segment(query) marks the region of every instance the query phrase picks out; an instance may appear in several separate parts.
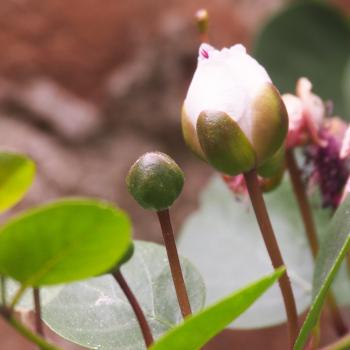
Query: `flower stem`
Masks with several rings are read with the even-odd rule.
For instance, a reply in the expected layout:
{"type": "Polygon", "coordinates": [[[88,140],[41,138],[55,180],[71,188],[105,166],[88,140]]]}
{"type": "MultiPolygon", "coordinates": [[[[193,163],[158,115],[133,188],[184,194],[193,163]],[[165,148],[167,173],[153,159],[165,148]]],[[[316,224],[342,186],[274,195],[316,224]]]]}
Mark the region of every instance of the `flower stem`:
{"type": "MultiPolygon", "coordinates": [[[[275,269],[284,265],[285,265],[269,218],[265,203],[260,189],[256,170],[254,169],[244,174],[244,175],[250,197],[255,213],[263,238],[273,266],[275,269]]],[[[298,328],[298,319],[295,301],[289,278],[286,272],[279,280],[279,284],[283,299],[288,320],[289,342],[289,348],[292,349],[297,336],[298,328]]]]}
{"type": "Polygon", "coordinates": [[[41,316],[41,312],[40,293],[40,289],[35,287],[33,289],[33,295],[35,311],[35,329],[38,334],[43,337],[44,337],[43,323],[42,324],[41,316]]]}
{"type": "Polygon", "coordinates": [[[317,236],[316,229],[312,213],[303,182],[301,176],[301,172],[297,164],[292,150],[286,150],[286,162],[288,171],[290,175],[294,193],[297,200],[301,216],[302,216],[303,222],[310,247],[313,256],[315,259],[319,249],[317,236]]]}
{"type": "Polygon", "coordinates": [[[181,267],[174,236],[170,218],[169,210],[167,208],[166,210],[158,211],[157,213],[162,230],[163,238],[167,253],[171,272],[177,296],[179,304],[182,314],[184,318],[192,314],[189,300],[181,267]]]}
{"type": "MultiPolygon", "coordinates": [[[[302,217],[305,230],[312,254],[315,260],[319,250],[316,227],[311,208],[302,179],[300,169],[299,169],[292,150],[286,150],[286,163],[290,176],[294,193],[296,197],[301,215],[302,217]]],[[[327,299],[335,329],[340,336],[345,334],[348,330],[347,326],[336,303],[333,293],[330,291],[327,299]]]]}
{"type": "Polygon", "coordinates": [[[151,330],[144,314],[135,296],[129,287],[120,270],[113,273],[114,278],[120,286],[128,300],[134,312],[140,326],[146,346],[149,347],[153,344],[153,338],[151,330]]]}
{"type": "Polygon", "coordinates": [[[334,343],[320,349],[321,350],[346,350],[350,349],[350,334],[347,334],[342,338],[338,340],[334,343]]]}
{"type": "Polygon", "coordinates": [[[18,333],[19,333],[27,339],[38,346],[40,349],[45,350],[61,350],[61,349],[47,342],[46,341],[46,340],[30,331],[30,330],[21,323],[17,321],[10,311],[5,309],[6,308],[2,308],[1,313],[1,314],[5,321],[15,329],[16,329],[18,333]]]}

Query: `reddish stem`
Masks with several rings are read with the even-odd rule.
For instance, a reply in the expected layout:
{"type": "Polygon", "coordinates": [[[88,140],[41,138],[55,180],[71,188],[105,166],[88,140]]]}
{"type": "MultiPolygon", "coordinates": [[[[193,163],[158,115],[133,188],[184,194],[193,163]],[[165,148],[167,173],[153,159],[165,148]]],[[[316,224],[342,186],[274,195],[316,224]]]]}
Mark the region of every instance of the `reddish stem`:
{"type": "Polygon", "coordinates": [[[41,313],[40,293],[40,289],[38,288],[33,288],[33,295],[35,311],[35,329],[38,334],[43,337],[44,337],[43,323],[42,324],[41,313]]]}
{"type": "Polygon", "coordinates": [[[188,296],[183,275],[177,250],[174,236],[169,213],[168,209],[159,211],[157,213],[161,227],[164,242],[166,249],[172,276],[178,300],[181,311],[184,318],[192,314],[188,296]]]}
{"type": "MultiPolygon", "coordinates": [[[[273,266],[276,269],[285,265],[270,221],[266,207],[259,184],[256,170],[254,169],[244,174],[244,175],[250,197],[256,216],[263,238],[273,266]]],[[[297,336],[298,328],[298,319],[295,301],[289,278],[287,272],[279,279],[279,284],[283,299],[288,320],[289,342],[289,348],[292,349],[297,336]]]]}
{"type": "MultiPolygon", "coordinates": [[[[297,200],[301,216],[302,216],[304,227],[313,257],[315,259],[318,253],[319,249],[316,226],[314,220],[310,204],[306,193],[305,186],[302,180],[301,173],[296,161],[292,150],[286,150],[286,163],[290,176],[295,196],[297,200]]],[[[327,301],[335,329],[340,336],[344,335],[349,330],[336,303],[333,293],[330,290],[327,301]]]]}
{"type": "Polygon", "coordinates": [[[129,287],[121,272],[117,270],[113,275],[117,282],[120,286],[128,300],[134,312],[140,326],[146,346],[149,347],[153,344],[153,338],[152,333],[146,318],[135,296],[129,287]]]}
{"type": "Polygon", "coordinates": [[[301,216],[302,216],[304,226],[307,237],[313,257],[315,258],[318,252],[319,247],[318,244],[317,233],[312,213],[308,199],[303,181],[302,182],[301,172],[297,165],[294,155],[292,150],[286,150],[286,162],[287,166],[290,176],[293,188],[294,193],[297,200],[301,216]]]}

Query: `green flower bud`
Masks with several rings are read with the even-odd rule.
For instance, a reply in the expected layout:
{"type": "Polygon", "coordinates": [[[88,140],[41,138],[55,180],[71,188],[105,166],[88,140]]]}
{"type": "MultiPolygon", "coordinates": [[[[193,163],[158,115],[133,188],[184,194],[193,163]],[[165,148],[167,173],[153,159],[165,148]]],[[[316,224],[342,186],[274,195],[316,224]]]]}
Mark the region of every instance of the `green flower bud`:
{"type": "Polygon", "coordinates": [[[183,105],[182,114],[182,128],[185,141],[194,153],[206,160],[218,170],[230,175],[235,175],[264,165],[282,146],[288,130],[288,119],[287,112],[281,97],[264,68],[248,54],[242,45],[235,45],[230,48],[225,48],[219,51],[204,42],[199,49],[198,64],[183,105]],[[217,127],[219,130],[209,130],[217,127]],[[208,115],[203,118],[203,113],[208,115]]]}
{"type": "Polygon", "coordinates": [[[184,182],[184,175],[182,171],[172,158],[165,154],[160,152],[149,152],[140,157],[132,166],[126,179],[126,183],[129,191],[136,201],[145,209],[160,211],[169,208],[177,198],[181,192],[184,182]]]}
{"type": "Polygon", "coordinates": [[[209,163],[220,172],[230,175],[236,175],[250,170],[256,166],[256,158],[255,153],[249,141],[236,122],[225,113],[217,111],[202,111],[197,122],[197,133],[200,145],[209,163]]]}

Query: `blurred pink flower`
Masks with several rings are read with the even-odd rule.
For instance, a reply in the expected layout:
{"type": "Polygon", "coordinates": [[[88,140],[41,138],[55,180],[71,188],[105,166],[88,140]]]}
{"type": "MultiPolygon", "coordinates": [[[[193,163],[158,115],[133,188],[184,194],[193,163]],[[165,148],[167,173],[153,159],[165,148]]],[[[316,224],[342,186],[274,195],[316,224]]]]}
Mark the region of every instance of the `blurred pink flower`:
{"type": "Polygon", "coordinates": [[[347,125],[344,121],[337,117],[333,117],[326,120],[319,131],[319,137],[323,144],[317,144],[313,143],[308,145],[305,150],[307,160],[306,165],[311,165],[311,171],[308,175],[308,179],[309,185],[316,185],[319,187],[322,199],[322,206],[335,209],[338,207],[345,195],[343,191],[349,191],[350,185],[348,178],[350,174],[347,160],[345,155],[349,156],[348,150],[349,146],[349,132],[347,129],[347,125]]]}
{"type": "Polygon", "coordinates": [[[282,98],[285,104],[288,114],[289,120],[289,126],[286,144],[286,148],[290,148],[306,144],[311,140],[313,142],[317,144],[322,143],[318,135],[318,133],[321,127],[326,114],[326,106],[319,96],[312,93],[312,83],[306,78],[300,78],[297,83],[296,90],[296,95],[288,94],[284,94],[282,98]]]}

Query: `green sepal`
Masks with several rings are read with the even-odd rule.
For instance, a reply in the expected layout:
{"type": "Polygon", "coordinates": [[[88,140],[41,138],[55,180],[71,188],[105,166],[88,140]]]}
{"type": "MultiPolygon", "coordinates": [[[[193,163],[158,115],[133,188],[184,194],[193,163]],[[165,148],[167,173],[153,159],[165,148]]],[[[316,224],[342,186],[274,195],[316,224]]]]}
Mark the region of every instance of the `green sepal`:
{"type": "Polygon", "coordinates": [[[257,169],[258,173],[261,177],[268,178],[274,177],[279,174],[284,172],[285,164],[285,151],[284,144],[274,155],[265,162],[257,169]]]}
{"type": "Polygon", "coordinates": [[[149,152],[140,157],[132,166],[126,179],[126,183],[129,191],[139,205],[145,209],[160,211],[169,208],[178,197],[182,190],[184,182],[184,176],[183,172],[173,159],[161,152],[149,152]]]}
{"type": "Polygon", "coordinates": [[[197,121],[197,134],[202,149],[205,154],[208,161],[216,170],[228,175],[236,175],[250,170],[254,168],[256,164],[256,157],[252,146],[247,138],[237,123],[229,116],[224,112],[208,110],[201,112],[197,121]]]}
{"type": "Polygon", "coordinates": [[[262,182],[260,186],[261,190],[265,193],[271,192],[277,188],[282,182],[284,175],[284,169],[280,169],[280,171],[276,173],[277,174],[273,176],[268,178],[262,178],[262,182]]]}
{"type": "Polygon", "coordinates": [[[256,152],[257,162],[257,166],[260,167],[269,159],[282,147],[288,131],[288,116],[286,108],[278,91],[275,86],[270,83],[268,83],[255,98],[252,104],[251,117],[250,116],[251,128],[251,136],[250,138],[252,146],[256,152]]]}

